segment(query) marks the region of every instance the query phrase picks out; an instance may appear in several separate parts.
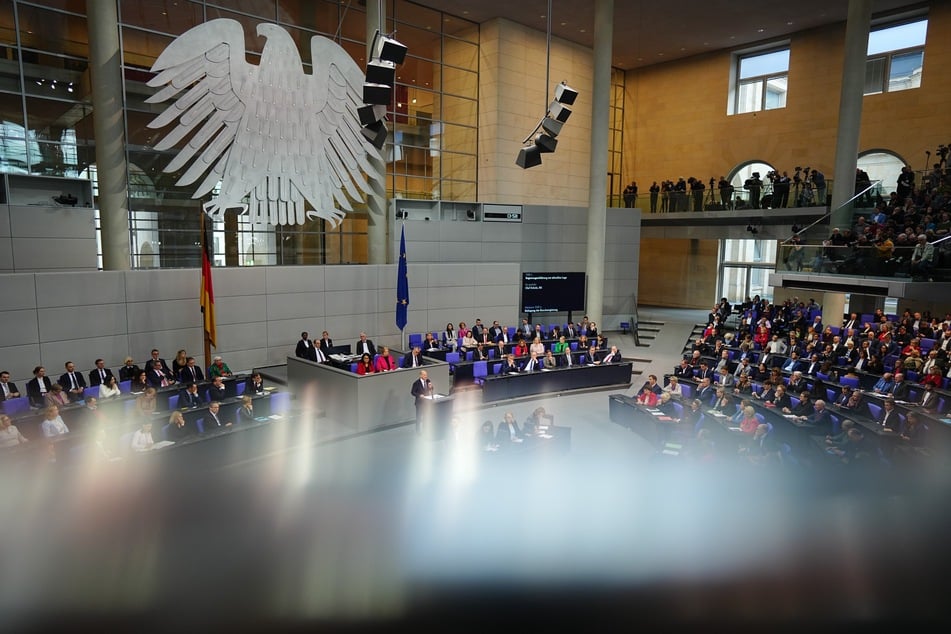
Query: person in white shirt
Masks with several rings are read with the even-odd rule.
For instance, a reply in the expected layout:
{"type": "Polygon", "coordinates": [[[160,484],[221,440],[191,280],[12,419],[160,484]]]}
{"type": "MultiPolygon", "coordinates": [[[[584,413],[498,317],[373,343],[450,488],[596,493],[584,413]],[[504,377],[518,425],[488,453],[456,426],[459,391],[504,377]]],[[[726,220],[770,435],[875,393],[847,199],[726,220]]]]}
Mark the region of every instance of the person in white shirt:
{"type": "Polygon", "coordinates": [[[69,429],[63,421],[59,414],[59,408],[56,406],[48,406],[45,411],[45,418],[41,425],[41,428],[45,438],[52,438],[70,433],[69,429]]]}
{"type": "Polygon", "coordinates": [[[668,384],[663,389],[663,391],[670,394],[672,398],[679,400],[683,397],[682,387],[679,383],[678,377],[671,375],[668,380],[668,384]]]}
{"type": "Polygon", "coordinates": [[[151,450],[154,445],[154,440],[151,433],[152,423],[148,421],[142,423],[141,428],[134,433],[131,440],[131,449],[135,452],[143,452],[151,450]]]}
{"type": "Polygon", "coordinates": [[[539,337],[535,337],[532,343],[529,348],[530,353],[534,353],[537,355],[544,355],[545,351],[544,345],[539,337]]]}
{"type": "Polygon", "coordinates": [[[12,425],[10,417],[6,415],[0,415],[0,448],[6,448],[21,445],[29,441],[21,434],[16,426],[12,425]]]}
{"type": "Polygon", "coordinates": [[[115,398],[120,396],[120,391],[115,376],[110,375],[106,379],[106,381],[99,386],[99,399],[115,398]]]}

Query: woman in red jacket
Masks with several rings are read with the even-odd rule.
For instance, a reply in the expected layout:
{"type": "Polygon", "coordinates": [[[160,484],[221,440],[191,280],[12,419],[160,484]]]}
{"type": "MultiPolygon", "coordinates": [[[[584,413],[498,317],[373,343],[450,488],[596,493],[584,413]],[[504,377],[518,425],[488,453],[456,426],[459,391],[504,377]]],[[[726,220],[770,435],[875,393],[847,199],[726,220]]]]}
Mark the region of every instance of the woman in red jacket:
{"type": "Polygon", "coordinates": [[[369,353],[364,353],[361,359],[357,365],[357,375],[363,375],[375,372],[373,364],[369,353]]]}

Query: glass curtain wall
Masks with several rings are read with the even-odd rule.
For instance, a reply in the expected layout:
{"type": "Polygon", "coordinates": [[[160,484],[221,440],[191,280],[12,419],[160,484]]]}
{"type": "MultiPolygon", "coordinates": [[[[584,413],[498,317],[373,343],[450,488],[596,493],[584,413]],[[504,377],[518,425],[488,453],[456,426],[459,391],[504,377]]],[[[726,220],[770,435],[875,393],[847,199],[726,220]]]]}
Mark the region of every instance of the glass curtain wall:
{"type": "MultiPolygon", "coordinates": [[[[269,21],[283,26],[298,44],[306,74],[311,72],[310,38],[317,34],[333,39],[362,67],[366,64],[366,12],[362,3],[337,0],[155,0],[118,0],[129,173],[130,237],[134,268],[198,266],[201,257],[197,248],[201,202],[191,198],[195,186],[176,186],[179,175],[162,172],[177,150],[157,151],[154,146],[172,127],[154,131],[147,125],[171,103],[145,103],[156,90],[147,86],[155,59],[172,40],[194,26],[216,18],[232,18],[243,25],[247,61],[258,63],[265,40],[255,34],[256,25],[269,21]]],[[[388,196],[477,200],[478,25],[401,0],[387,0],[385,29],[410,48],[398,76],[387,118],[390,132],[385,148],[388,196]]],[[[96,180],[85,0],[0,0],[0,172],[96,180]]],[[[214,227],[215,263],[232,266],[282,264],[367,263],[367,209],[364,201],[355,201],[355,210],[335,229],[320,218],[299,226],[273,227],[249,223],[249,217],[230,210],[214,227]]]]}

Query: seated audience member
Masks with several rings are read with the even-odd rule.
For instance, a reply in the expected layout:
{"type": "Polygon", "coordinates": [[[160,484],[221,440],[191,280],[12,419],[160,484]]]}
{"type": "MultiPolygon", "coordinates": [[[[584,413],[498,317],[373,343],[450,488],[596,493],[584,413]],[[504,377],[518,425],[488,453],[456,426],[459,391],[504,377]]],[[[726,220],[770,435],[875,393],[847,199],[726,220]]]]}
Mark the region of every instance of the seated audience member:
{"type": "Polygon", "coordinates": [[[296,345],[295,352],[295,357],[317,362],[317,346],[309,338],[309,333],[304,331],[296,345]]]}
{"type": "Polygon", "coordinates": [[[545,351],[545,347],[540,338],[536,336],[529,347],[529,352],[534,353],[538,356],[544,355],[545,351]]]}
{"type": "Polygon", "coordinates": [[[699,381],[697,392],[698,399],[705,405],[712,406],[716,397],[716,390],[713,386],[710,378],[704,378],[699,381]]]}
{"type": "Polygon", "coordinates": [[[123,366],[119,368],[119,378],[120,382],[134,380],[142,370],[136,365],[131,357],[125,357],[123,366]]]}
{"type": "Polygon", "coordinates": [[[789,409],[792,405],[790,397],[786,392],[784,385],[779,384],[774,387],[772,399],[765,399],[765,404],[781,411],[789,409]]]}
{"type": "Polygon", "coordinates": [[[656,406],[659,400],[659,395],[651,389],[649,385],[645,384],[639,391],[635,399],[637,403],[650,407],[656,406]]]}
{"type": "Polygon", "coordinates": [[[229,367],[223,361],[222,357],[218,356],[215,356],[208,372],[210,378],[219,377],[229,377],[233,375],[229,367]]]}
{"type": "Polygon", "coordinates": [[[564,335],[561,335],[558,340],[552,347],[552,351],[556,354],[562,354],[571,349],[564,335]]]}
{"type": "Polygon", "coordinates": [[[10,381],[10,373],[7,371],[0,371],[0,402],[7,400],[20,397],[20,394],[15,384],[10,381]]]}
{"type": "Polygon", "coordinates": [[[198,391],[198,387],[196,383],[188,383],[183,391],[179,394],[179,407],[184,408],[193,408],[201,406],[203,403],[198,391]]]}
{"type": "Polygon", "coordinates": [[[221,431],[232,426],[232,421],[226,419],[220,411],[220,403],[216,401],[212,401],[209,406],[207,414],[203,418],[203,425],[204,433],[213,433],[221,431]]]}
{"type": "Polygon", "coordinates": [[[456,333],[457,338],[464,337],[466,334],[471,332],[464,321],[460,321],[457,328],[457,335],[456,333]]]}
{"type": "Polygon", "coordinates": [[[550,427],[554,427],[554,416],[547,413],[544,407],[537,407],[525,421],[522,426],[522,431],[523,435],[534,435],[544,433],[550,427]]]}
{"type": "Polygon", "coordinates": [[[263,395],[265,392],[265,388],[262,376],[261,376],[260,372],[253,372],[245,381],[245,394],[258,395],[263,395]]]}
{"type": "Polygon", "coordinates": [[[517,357],[526,356],[529,354],[529,349],[527,344],[524,339],[520,339],[517,343],[513,349],[513,352],[517,357]]]}
{"type": "Polygon", "coordinates": [[[872,455],[874,451],[867,442],[864,435],[856,426],[847,431],[847,442],[841,447],[834,446],[827,449],[828,452],[840,458],[842,464],[853,464],[860,463],[869,459],[872,455]]]}
{"type": "Polygon", "coordinates": [[[926,437],[928,430],[928,426],[922,422],[918,413],[914,411],[907,412],[905,421],[899,426],[899,435],[902,441],[913,446],[921,447],[925,445],[926,437]]]}
{"type": "Polygon", "coordinates": [[[752,383],[748,374],[742,374],[739,378],[733,388],[733,392],[735,395],[746,396],[752,396],[752,383]]]}
{"type": "Polygon", "coordinates": [[[598,328],[596,323],[592,321],[589,324],[587,330],[587,335],[590,339],[591,337],[598,338],[599,334],[598,328]]]}
{"type": "Polygon", "coordinates": [[[109,378],[114,376],[111,369],[105,367],[105,363],[103,359],[96,359],[94,363],[95,367],[89,373],[89,386],[92,387],[101,385],[109,378]]]}
{"type": "Polygon", "coordinates": [[[516,374],[520,372],[519,367],[516,362],[513,354],[510,353],[505,356],[505,359],[500,369],[499,374],[516,374]]]}
{"type": "Polygon", "coordinates": [[[75,371],[75,364],[70,361],[65,363],[66,372],[59,377],[59,384],[66,393],[69,402],[73,402],[82,400],[84,390],[86,386],[86,382],[81,373],[75,371]]]}
{"type": "Polygon", "coordinates": [[[498,445],[495,441],[496,436],[492,422],[489,420],[485,420],[482,425],[479,436],[479,445],[482,450],[490,452],[498,450],[498,445]]]}
{"type": "Polygon", "coordinates": [[[439,349],[440,345],[438,341],[431,332],[427,332],[422,343],[422,349],[429,351],[435,351],[439,349]]]}
{"type": "MultiPolygon", "coordinates": [[[[204,376],[201,368],[198,366],[194,357],[190,356],[186,358],[185,366],[179,371],[178,377],[180,382],[187,383],[195,383],[204,381],[204,376]]],[[[311,360],[316,360],[316,348],[311,346],[308,353],[315,357],[311,360]]]]}
{"type": "Polygon", "coordinates": [[[656,406],[658,409],[675,422],[681,422],[676,409],[673,405],[673,401],[669,392],[663,392],[660,396],[656,406]]]}
{"type": "Polygon", "coordinates": [[[396,361],[387,346],[382,346],[380,349],[380,353],[375,361],[374,366],[375,372],[385,372],[394,370],[398,368],[396,361]]]}
{"type": "Polygon", "coordinates": [[[587,350],[585,362],[589,365],[596,365],[601,363],[600,358],[599,352],[594,344],[591,344],[587,350]]]}
{"type": "Polygon", "coordinates": [[[847,419],[842,421],[840,431],[838,434],[827,434],[824,439],[824,445],[827,446],[842,447],[848,442],[848,431],[855,426],[855,422],[851,420],[847,419]]]}
{"type": "Polygon", "coordinates": [[[814,412],[814,405],[809,391],[803,390],[799,395],[799,403],[790,407],[785,407],[782,409],[783,413],[793,415],[797,417],[804,416],[811,416],[814,412]]]}
{"type": "Polygon", "coordinates": [[[0,449],[4,449],[21,445],[29,441],[20,432],[16,426],[12,424],[10,417],[4,414],[0,414],[0,449]]]}
{"type": "Polygon", "coordinates": [[[253,401],[251,396],[246,395],[241,397],[241,405],[237,411],[237,422],[240,424],[246,424],[253,423],[255,418],[253,408],[253,401]]]}
{"type": "Polygon", "coordinates": [[[52,438],[64,435],[69,433],[69,429],[63,421],[59,414],[59,407],[52,405],[46,408],[44,414],[44,419],[41,425],[41,430],[45,438],[52,438]]]}
{"type": "Polygon", "coordinates": [[[609,353],[602,358],[601,362],[602,364],[619,363],[623,361],[623,360],[617,346],[612,346],[609,353]]]}
{"type": "Polygon", "coordinates": [[[542,368],[542,361],[538,357],[537,353],[531,352],[522,369],[525,372],[531,372],[540,371],[542,368]]]}
{"type": "Polygon", "coordinates": [[[163,435],[166,440],[177,443],[182,441],[192,435],[192,431],[187,425],[182,413],[176,410],[171,413],[168,423],[163,428],[163,435]]]}
{"type": "Polygon", "coordinates": [[[563,334],[561,327],[555,324],[548,334],[549,339],[557,340],[564,335],[563,334]]]}
{"type": "Polygon", "coordinates": [[[808,415],[799,415],[796,419],[799,423],[815,427],[823,431],[831,432],[833,426],[833,422],[824,400],[818,398],[813,405],[813,412],[808,415]]]}
{"type": "Polygon", "coordinates": [[[647,379],[643,385],[645,387],[659,398],[665,390],[659,383],[657,376],[653,374],[649,374],[647,379]]]}
{"type": "Polygon", "coordinates": [[[756,412],[754,406],[748,406],[743,409],[743,417],[739,424],[741,431],[747,434],[753,435],[760,423],[759,419],[755,416],[756,412]]]}
{"type": "Polygon", "coordinates": [[[365,353],[370,355],[372,359],[378,352],[372,340],[368,339],[366,332],[361,332],[354,348],[354,354],[361,355],[365,353]]]}
{"type": "Polygon", "coordinates": [[[882,410],[876,421],[885,431],[898,431],[900,424],[900,420],[899,413],[896,409],[894,399],[890,397],[884,400],[882,410]]]}
{"type": "Polygon", "coordinates": [[[472,332],[467,330],[466,334],[462,338],[462,347],[464,351],[475,350],[478,345],[478,342],[472,334],[472,332]]]}
{"type": "Polygon", "coordinates": [[[717,398],[714,406],[714,410],[731,418],[736,412],[736,408],[737,406],[731,394],[727,393],[724,388],[720,387],[717,390],[717,398]]]}
{"type": "Polygon", "coordinates": [[[359,375],[365,375],[375,372],[372,360],[368,353],[363,353],[361,359],[357,362],[356,373],[359,375]]]}
{"type": "Polygon", "coordinates": [[[689,379],[693,377],[693,368],[688,361],[684,358],[682,358],[679,365],[674,369],[674,375],[679,379],[689,379]]]}
{"type": "Polygon", "coordinates": [[[155,388],[150,386],[146,388],[145,392],[136,398],[135,405],[135,411],[141,419],[149,419],[156,410],[157,406],[157,392],[155,388]]]}
{"type": "Polygon", "coordinates": [[[404,357],[402,365],[403,368],[415,368],[423,366],[423,359],[421,353],[421,349],[418,345],[413,347],[412,352],[404,357]]]}
{"type": "Polygon", "coordinates": [[[130,445],[131,451],[138,453],[149,451],[154,448],[154,440],[151,433],[152,427],[152,421],[146,420],[141,423],[140,428],[133,434],[130,445]]]}
{"type": "Polygon", "coordinates": [[[807,389],[807,383],[801,371],[796,371],[792,373],[786,386],[791,393],[797,393],[807,389]]]}
{"type": "Polygon", "coordinates": [[[561,367],[569,368],[574,367],[578,365],[578,361],[576,359],[572,351],[569,346],[562,355],[556,357],[556,360],[561,367]]]}
{"type": "Polygon", "coordinates": [[[149,385],[153,387],[165,387],[172,384],[172,382],[162,368],[160,362],[156,360],[152,362],[152,366],[148,372],[147,376],[149,385]]]}
{"type": "Polygon", "coordinates": [[[582,351],[586,351],[590,346],[587,335],[582,334],[578,337],[577,344],[577,350],[582,351]]]}
{"type": "Polygon", "coordinates": [[[513,443],[520,443],[523,439],[523,432],[519,427],[512,412],[505,412],[504,419],[499,425],[496,434],[496,442],[500,447],[504,447],[513,443]]]}
{"type": "Polygon", "coordinates": [[[935,385],[931,382],[923,384],[924,389],[917,405],[923,411],[929,414],[933,414],[937,412],[937,409],[939,398],[938,394],[934,392],[935,385]]]}
{"type": "Polygon", "coordinates": [[[677,376],[672,375],[668,379],[668,384],[663,389],[664,392],[669,393],[674,400],[681,400],[683,397],[683,391],[677,376]]]}
{"type": "Polygon", "coordinates": [[[158,361],[163,371],[169,380],[174,380],[174,375],[165,360],[161,357],[158,349],[151,349],[150,358],[146,364],[147,368],[153,366],[155,361],[158,361]]]}
{"type": "Polygon", "coordinates": [[[494,341],[497,343],[511,343],[512,339],[509,333],[509,329],[506,325],[502,325],[499,330],[494,341]]]}
{"type": "Polygon", "coordinates": [[[733,373],[735,378],[738,379],[742,376],[746,376],[752,379],[755,373],[755,369],[750,362],[750,358],[741,359],[733,373]]]}
{"type": "Polygon", "coordinates": [[[441,343],[442,347],[451,350],[455,350],[458,345],[458,339],[455,331],[451,323],[447,323],[445,330],[441,334],[441,343]]]}
{"type": "Polygon", "coordinates": [[[545,354],[543,361],[543,369],[555,369],[557,366],[557,362],[551,350],[548,350],[545,354]]]}
{"type": "Polygon", "coordinates": [[[873,388],[873,392],[880,394],[890,394],[894,386],[894,382],[892,381],[893,375],[892,373],[884,373],[880,379],[876,383],[873,388]]]}
{"type": "Polygon", "coordinates": [[[754,399],[766,401],[773,397],[774,385],[771,379],[766,379],[758,390],[754,388],[751,395],[754,399]]]}
{"type": "Polygon", "coordinates": [[[225,400],[227,390],[225,385],[221,376],[217,376],[212,379],[212,384],[208,387],[206,392],[208,400],[212,402],[219,402],[225,400]]]}
{"type": "Polygon", "coordinates": [[[718,371],[717,383],[721,386],[728,389],[732,389],[735,384],[735,379],[733,375],[729,371],[728,367],[723,367],[718,371]]]}
{"type": "Polygon", "coordinates": [[[333,348],[334,346],[333,341],[328,332],[325,329],[322,333],[321,338],[317,343],[318,347],[321,351],[325,357],[329,357],[333,352],[333,348]]]}
{"type": "Polygon", "coordinates": [[[473,351],[472,360],[476,361],[489,360],[488,351],[486,348],[486,344],[479,342],[475,350],[473,351]]]}
{"type": "Polygon", "coordinates": [[[99,400],[105,399],[116,398],[121,395],[115,376],[109,375],[105,381],[99,385],[99,400]]]}
{"type": "Polygon", "coordinates": [[[130,393],[135,394],[140,394],[144,392],[146,388],[150,385],[145,371],[140,370],[136,376],[133,379],[130,385],[130,393]]]}
{"type": "Polygon", "coordinates": [[[607,350],[607,340],[601,335],[599,334],[594,337],[594,343],[598,350],[607,350]]]}
{"type": "Polygon", "coordinates": [[[45,402],[45,406],[54,406],[61,407],[69,404],[70,400],[62,386],[58,383],[54,383],[51,388],[50,392],[46,393],[45,402]]]}
{"type": "Polygon", "coordinates": [[[776,442],[773,440],[769,425],[764,423],[759,423],[756,427],[748,444],[740,448],[741,455],[745,456],[750,463],[756,465],[764,465],[778,459],[779,453],[779,448],[776,442]]]}
{"type": "Polygon", "coordinates": [[[180,372],[186,365],[188,357],[187,353],[185,349],[181,349],[177,351],[176,356],[173,360],[171,368],[173,377],[178,377],[180,372]]]}

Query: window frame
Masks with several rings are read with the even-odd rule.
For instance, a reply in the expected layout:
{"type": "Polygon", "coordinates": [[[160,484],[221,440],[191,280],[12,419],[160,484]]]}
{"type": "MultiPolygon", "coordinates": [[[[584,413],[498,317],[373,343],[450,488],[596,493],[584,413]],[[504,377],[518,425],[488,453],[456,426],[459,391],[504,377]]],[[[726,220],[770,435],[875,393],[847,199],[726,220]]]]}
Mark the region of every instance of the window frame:
{"type": "Polygon", "coordinates": [[[772,42],[765,46],[733,52],[733,61],[731,65],[730,98],[728,106],[728,115],[747,114],[787,108],[789,79],[789,62],[784,72],[771,72],[744,78],[740,77],[740,67],[744,60],[784,51],[788,52],[791,59],[792,49],[790,40],[786,40],[779,42],[772,42]],[[778,79],[785,79],[787,87],[787,97],[782,106],[767,108],[768,96],[769,92],[767,88],[769,83],[778,79]],[[760,85],[759,103],[757,108],[749,110],[741,110],[741,87],[760,85]]]}
{"type": "Polygon", "coordinates": [[[915,89],[920,87],[920,78],[918,85],[894,90],[889,90],[893,58],[915,53],[921,53],[921,76],[923,72],[925,47],[927,43],[927,32],[930,25],[928,15],[920,15],[912,18],[875,25],[871,30],[869,34],[920,22],[925,22],[925,42],[919,45],[890,50],[866,56],[865,73],[865,79],[863,89],[863,96],[878,95],[915,89]],[[869,64],[883,59],[885,62],[880,84],[877,91],[867,92],[869,64]]]}

